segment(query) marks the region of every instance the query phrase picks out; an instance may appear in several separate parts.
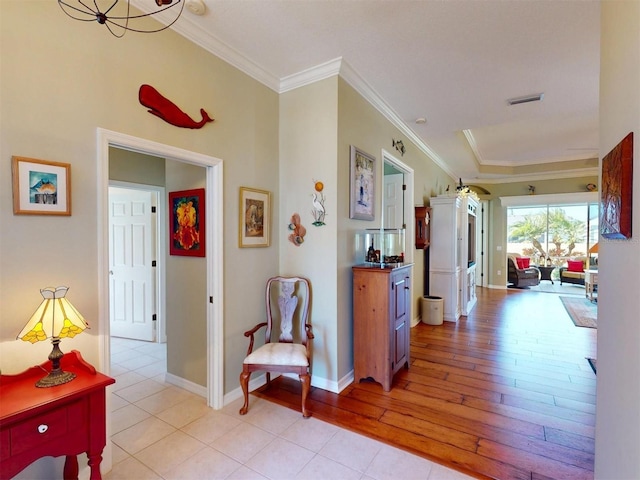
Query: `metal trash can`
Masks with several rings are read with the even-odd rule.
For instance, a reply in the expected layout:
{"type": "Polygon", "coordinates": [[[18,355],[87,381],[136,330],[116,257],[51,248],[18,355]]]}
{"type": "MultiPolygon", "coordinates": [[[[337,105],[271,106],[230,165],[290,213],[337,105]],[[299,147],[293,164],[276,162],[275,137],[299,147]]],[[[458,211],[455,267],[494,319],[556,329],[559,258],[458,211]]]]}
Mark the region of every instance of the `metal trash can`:
{"type": "Polygon", "coordinates": [[[443,325],[443,298],[436,296],[425,296],[422,298],[421,313],[421,318],[423,323],[430,325],[443,325]]]}

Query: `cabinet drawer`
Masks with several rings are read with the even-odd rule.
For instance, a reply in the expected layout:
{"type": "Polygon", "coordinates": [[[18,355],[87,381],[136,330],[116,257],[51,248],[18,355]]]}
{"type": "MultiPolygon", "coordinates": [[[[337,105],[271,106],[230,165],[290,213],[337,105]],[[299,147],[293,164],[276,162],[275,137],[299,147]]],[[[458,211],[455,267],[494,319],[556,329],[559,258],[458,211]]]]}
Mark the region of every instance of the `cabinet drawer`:
{"type": "Polygon", "coordinates": [[[52,440],[64,435],[69,431],[69,418],[83,415],[84,410],[81,402],[76,402],[69,405],[40,415],[16,425],[10,429],[10,435],[11,455],[16,455],[45,444],[52,440]]]}

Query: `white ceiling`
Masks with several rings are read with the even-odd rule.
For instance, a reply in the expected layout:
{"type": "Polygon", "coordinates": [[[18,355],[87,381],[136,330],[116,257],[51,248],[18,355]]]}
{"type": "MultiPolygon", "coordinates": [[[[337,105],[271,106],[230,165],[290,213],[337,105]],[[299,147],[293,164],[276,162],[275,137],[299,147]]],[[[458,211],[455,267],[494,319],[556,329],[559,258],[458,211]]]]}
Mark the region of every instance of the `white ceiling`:
{"type": "MultiPolygon", "coordinates": [[[[598,107],[600,31],[600,3],[595,0],[205,0],[206,14],[195,17],[187,7],[173,29],[279,92],[331,75],[339,73],[403,131],[405,145],[411,141],[454,176],[471,183],[490,183],[597,173],[598,141],[598,107]],[[506,99],[544,92],[543,101],[509,106],[506,99]],[[418,117],[426,118],[426,125],[415,124],[418,117]]],[[[155,1],[133,0],[135,4],[155,1]]]]}

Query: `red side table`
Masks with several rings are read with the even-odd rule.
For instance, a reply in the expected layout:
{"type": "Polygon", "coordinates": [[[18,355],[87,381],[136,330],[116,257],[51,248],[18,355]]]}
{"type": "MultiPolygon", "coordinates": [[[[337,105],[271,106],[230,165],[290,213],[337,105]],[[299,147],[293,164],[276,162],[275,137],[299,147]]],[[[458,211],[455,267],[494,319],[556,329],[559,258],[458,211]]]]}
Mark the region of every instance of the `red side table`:
{"type": "Polygon", "coordinates": [[[73,350],[63,357],[61,364],[63,370],[76,373],[76,378],[69,383],[49,388],[38,388],[34,384],[52,368],[49,361],[16,375],[0,375],[0,478],[5,479],[11,478],[37,459],[46,456],[66,456],[63,479],[78,479],[78,463],[76,455],[86,451],[92,480],[101,479],[100,466],[103,450],[106,444],[105,402],[105,387],[116,382],[114,379],[97,372],[94,367],[84,361],[78,351],[73,350]]]}

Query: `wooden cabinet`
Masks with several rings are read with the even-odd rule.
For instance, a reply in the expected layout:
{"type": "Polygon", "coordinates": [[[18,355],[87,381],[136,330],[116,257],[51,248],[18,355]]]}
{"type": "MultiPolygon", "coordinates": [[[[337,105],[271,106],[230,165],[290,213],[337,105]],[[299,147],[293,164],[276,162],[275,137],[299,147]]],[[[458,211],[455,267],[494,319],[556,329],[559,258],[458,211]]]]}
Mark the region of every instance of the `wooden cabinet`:
{"type": "MultiPolygon", "coordinates": [[[[92,480],[101,479],[100,468],[102,451],[106,443],[105,404],[105,388],[116,381],[99,373],[81,358],[79,351],[71,351],[62,358],[61,366],[64,370],[76,373],[76,378],[69,383],[49,388],[38,388],[34,385],[50,368],[50,362],[32,368],[18,375],[0,375],[0,479],[11,478],[31,463],[44,456],[67,456],[62,477],[66,479],[77,478],[79,469],[76,455],[86,451],[91,469],[90,476],[92,480]]],[[[57,478],[62,475],[51,473],[57,478]]]]}
{"type": "Polygon", "coordinates": [[[423,206],[415,206],[415,245],[416,249],[424,249],[428,247],[430,243],[430,222],[431,208],[423,206]]]}
{"type": "Polygon", "coordinates": [[[410,357],[409,348],[410,330],[411,274],[411,265],[394,268],[386,268],[363,266],[353,266],[354,373],[356,383],[364,379],[371,379],[382,384],[384,391],[390,391],[394,374],[403,366],[408,368],[410,357]]]}

